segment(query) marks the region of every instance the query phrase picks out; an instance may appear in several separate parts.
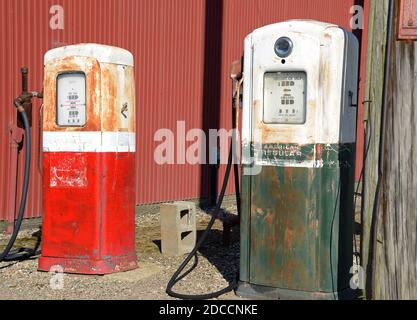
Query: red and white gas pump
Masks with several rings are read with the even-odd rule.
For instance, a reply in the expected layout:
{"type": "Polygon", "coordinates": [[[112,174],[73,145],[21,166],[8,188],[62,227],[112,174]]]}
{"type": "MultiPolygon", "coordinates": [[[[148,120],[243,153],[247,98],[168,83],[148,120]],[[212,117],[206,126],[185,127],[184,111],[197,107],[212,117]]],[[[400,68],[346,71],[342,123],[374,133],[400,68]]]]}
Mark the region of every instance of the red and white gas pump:
{"type": "Polygon", "coordinates": [[[44,59],[45,69],[44,83],[43,134],[43,195],[44,213],[42,233],[42,255],[39,261],[39,270],[50,271],[52,267],[60,266],[66,273],[97,274],[104,274],[135,269],[137,265],[135,249],[135,101],[134,66],[132,54],[124,49],[94,44],[82,44],[54,49],[47,52],[44,59]]]}

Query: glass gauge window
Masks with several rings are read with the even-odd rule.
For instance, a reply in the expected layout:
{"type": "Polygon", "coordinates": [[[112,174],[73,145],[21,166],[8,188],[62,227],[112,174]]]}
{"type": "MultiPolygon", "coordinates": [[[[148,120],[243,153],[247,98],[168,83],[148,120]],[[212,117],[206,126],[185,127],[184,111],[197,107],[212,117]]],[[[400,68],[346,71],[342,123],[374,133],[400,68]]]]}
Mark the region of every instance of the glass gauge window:
{"type": "Polygon", "coordinates": [[[306,104],[307,76],[305,72],[270,72],[265,74],[264,79],[264,122],[268,124],[304,124],[306,121],[306,104]]]}
{"type": "Polygon", "coordinates": [[[83,127],[86,123],[86,77],[84,73],[78,72],[74,72],[72,73],[68,73],[60,74],[57,79],[57,100],[57,123],[59,126],[78,127],[83,127]]]}

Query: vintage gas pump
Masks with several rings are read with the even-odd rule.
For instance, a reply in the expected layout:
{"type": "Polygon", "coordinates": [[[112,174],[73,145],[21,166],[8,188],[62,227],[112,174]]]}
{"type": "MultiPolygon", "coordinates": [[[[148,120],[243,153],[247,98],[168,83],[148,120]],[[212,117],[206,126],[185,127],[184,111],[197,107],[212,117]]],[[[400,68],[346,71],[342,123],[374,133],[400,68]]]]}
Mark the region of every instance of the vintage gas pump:
{"type": "Polygon", "coordinates": [[[352,34],[335,25],[311,21],[294,20],[264,27],[256,30],[246,38],[244,56],[244,86],[242,139],[243,149],[242,172],[241,260],[240,271],[240,284],[236,293],[243,297],[290,299],[326,299],[343,298],[349,291],[350,269],[353,263],[354,163],[355,159],[357,87],[358,69],[358,42],[352,34]]]}
{"type": "Polygon", "coordinates": [[[42,255],[39,261],[39,270],[50,271],[52,267],[61,266],[64,272],[88,274],[105,274],[137,268],[135,249],[135,225],[134,220],[135,200],[135,91],[132,53],[125,50],[108,46],[92,44],[82,44],[53,49],[46,53],[44,60],[45,67],[44,84],[43,133],[43,194],[44,214],[42,234],[42,255]]]}

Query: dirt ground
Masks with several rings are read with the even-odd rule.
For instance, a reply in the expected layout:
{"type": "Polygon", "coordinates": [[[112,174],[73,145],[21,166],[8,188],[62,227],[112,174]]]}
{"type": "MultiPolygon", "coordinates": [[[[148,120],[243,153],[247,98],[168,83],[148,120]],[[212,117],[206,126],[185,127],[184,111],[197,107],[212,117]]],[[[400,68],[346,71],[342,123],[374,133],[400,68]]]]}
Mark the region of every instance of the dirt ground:
{"type": "MultiPolygon", "coordinates": [[[[83,300],[108,299],[117,300],[132,299],[158,300],[171,299],[165,292],[167,282],[185,257],[176,258],[163,256],[160,251],[160,232],[159,213],[155,212],[144,212],[136,217],[136,246],[139,264],[139,269],[130,272],[101,276],[63,275],[63,289],[52,289],[51,282],[56,284],[53,273],[37,272],[37,257],[32,260],[14,263],[0,262],[0,300],[13,300],[17,299],[30,300],[49,300],[53,299],[64,300],[79,299],[83,300]]],[[[199,255],[199,263],[196,269],[175,287],[176,291],[181,293],[196,294],[216,291],[227,286],[228,282],[235,279],[239,263],[239,243],[238,228],[233,231],[230,246],[224,246],[222,239],[222,223],[218,220],[207,241],[201,249],[199,255]]],[[[24,230],[20,235],[15,247],[33,247],[37,240],[32,236],[33,230],[24,230]]],[[[205,212],[199,209],[197,213],[198,230],[204,230],[211,216],[211,211],[205,212]]],[[[233,204],[224,207],[225,214],[236,214],[236,208],[233,204]]],[[[0,235],[0,251],[5,247],[8,236],[0,235]]],[[[234,292],[221,297],[221,299],[236,299],[234,292]]]]}

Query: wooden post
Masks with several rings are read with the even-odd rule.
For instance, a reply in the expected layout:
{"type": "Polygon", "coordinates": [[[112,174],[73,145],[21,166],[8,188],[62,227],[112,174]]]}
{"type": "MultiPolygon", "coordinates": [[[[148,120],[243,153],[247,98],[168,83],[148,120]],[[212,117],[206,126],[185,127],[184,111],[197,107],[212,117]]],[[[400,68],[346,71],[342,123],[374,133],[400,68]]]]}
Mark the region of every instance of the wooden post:
{"type": "MultiPolygon", "coordinates": [[[[364,118],[366,131],[365,138],[365,155],[362,208],[362,219],[361,264],[366,271],[366,283],[369,285],[372,275],[370,271],[370,265],[369,261],[371,236],[372,214],[375,198],[376,188],[378,177],[378,159],[380,135],[381,113],[383,98],[384,68],[387,26],[388,0],[371,0],[369,17],[366,74],[364,111],[364,118]]],[[[365,297],[370,298],[369,289],[365,297]]]]}
{"type": "Polygon", "coordinates": [[[370,18],[366,92],[369,102],[366,116],[367,126],[366,149],[369,148],[365,164],[363,210],[362,266],[366,267],[367,298],[380,299],[417,299],[416,233],[417,223],[417,65],[417,44],[413,42],[402,42],[396,40],[396,29],[398,13],[397,1],[394,1],[395,7],[392,24],[393,35],[387,52],[386,48],[389,0],[373,0],[371,6],[371,14],[370,18]],[[386,109],[383,134],[382,157],[382,175],[379,182],[380,192],[377,191],[381,134],[381,113],[384,102],[386,109]],[[387,92],[384,97],[384,83],[385,59],[388,52],[390,52],[387,92]]]}

